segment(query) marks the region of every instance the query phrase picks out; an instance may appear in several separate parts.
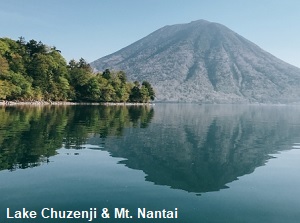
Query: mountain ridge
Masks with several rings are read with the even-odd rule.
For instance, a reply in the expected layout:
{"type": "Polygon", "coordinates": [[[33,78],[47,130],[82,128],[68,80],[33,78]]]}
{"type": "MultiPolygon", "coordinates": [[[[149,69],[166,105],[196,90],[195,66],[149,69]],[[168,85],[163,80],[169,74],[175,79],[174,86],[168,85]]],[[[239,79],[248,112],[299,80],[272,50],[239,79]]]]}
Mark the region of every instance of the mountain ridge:
{"type": "Polygon", "coordinates": [[[91,63],[92,67],[98,70],[110,69],[125,70],[130,80],[148,80],[155,88],[158,101],[194,102],[213,103],[287,103],[300,101],[300,69],[277,58],[250,41],[223,25],[202,20],[197,20],[189,23],[165,26],[151,33],[147,36],[114,53],[101,58],[91,63]]]}

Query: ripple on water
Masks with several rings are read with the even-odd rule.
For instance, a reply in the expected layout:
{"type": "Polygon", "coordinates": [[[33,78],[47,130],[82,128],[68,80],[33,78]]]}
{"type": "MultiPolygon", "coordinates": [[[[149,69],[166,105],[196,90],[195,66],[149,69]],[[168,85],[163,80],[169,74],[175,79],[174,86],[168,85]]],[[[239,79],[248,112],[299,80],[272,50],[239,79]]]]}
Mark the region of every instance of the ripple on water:
{"type": "Polygon", "coordinates": [[[300,149],[300,143],[293,143],[295,144],[291,147],[295,149],[300,149]]]}

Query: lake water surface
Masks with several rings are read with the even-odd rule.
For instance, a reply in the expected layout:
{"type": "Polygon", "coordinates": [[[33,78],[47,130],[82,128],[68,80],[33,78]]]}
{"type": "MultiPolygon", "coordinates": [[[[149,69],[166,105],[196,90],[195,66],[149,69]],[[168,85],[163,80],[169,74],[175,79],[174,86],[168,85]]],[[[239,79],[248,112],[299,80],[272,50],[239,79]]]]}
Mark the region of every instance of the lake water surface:
{"type": "Polygon", "coordinates": [[[53,208],[57,210],[76,210],[81,211],[97,208],[98,217],[91,222],[176,222],[187,223],[234,222],[295,223],[300,221],[300,107],[294,106],[167,104],[156,104],[155,106],[117,107],[92,106],[0,107],[0,223],[22,222],[77,222],[86,223],[89,219],[45,219],[40,216],[42,208],[53,208]],[[146,219],[138,218],[137,208],[145,208],[153,211],[164,210],[177,212],[178,219],[146,219]],[[37,219],[7,219],[7,207],[13,212],[24,209],[37,211],[37,219]],[[114,219],[114,208],[128,208],[131,219],[114,219]],[[110,219],[102,219],[101,214],[103,208],[108,208],[110,219]]]}

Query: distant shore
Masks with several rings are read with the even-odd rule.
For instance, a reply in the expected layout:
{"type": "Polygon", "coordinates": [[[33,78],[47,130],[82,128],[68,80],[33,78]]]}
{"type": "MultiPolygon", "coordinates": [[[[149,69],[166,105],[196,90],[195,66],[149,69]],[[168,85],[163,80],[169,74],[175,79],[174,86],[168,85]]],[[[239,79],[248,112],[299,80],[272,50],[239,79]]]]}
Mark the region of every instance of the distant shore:
{"type": "Polygon", "coordinates": [[[63,105],[96,105],[115,106],[138,106],[143,105],[152,106],[155,104],[153,103],[142,103],[122,102],[78,102],[58,101],[10,101],[0,100],[0,106],[19,106],[23,105],[36,106],[63,105]]]}

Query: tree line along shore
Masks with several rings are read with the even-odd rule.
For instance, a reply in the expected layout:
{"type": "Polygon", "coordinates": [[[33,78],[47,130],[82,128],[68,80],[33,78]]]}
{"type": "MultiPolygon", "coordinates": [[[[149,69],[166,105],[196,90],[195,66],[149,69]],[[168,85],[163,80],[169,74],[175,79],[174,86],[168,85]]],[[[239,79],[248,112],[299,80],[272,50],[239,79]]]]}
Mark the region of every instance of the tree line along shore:
{"type": "Polygon", "coordinates": [[[95,105],[114,106],[140,106],[142,105],[153,106],[156,104],[149,102],[81,102],[61,101],[17,101],[19,100],[15,101],[0,100],[0,106],[10,106],[21,105],[19,106],[26,105],[40,106],[49,105],[95,105]]]}
{"type": "Polygon", "coordinates": [[[0,38],[0,104],[68,104],[84,102],[85,103],[113,103],[118,104],[131,103],[135,104],[140,103],[147,103],[155,99],[155,93],[153,88],[148,81],[138,82],[129,82],[124,71],[112,71],[107,69],[102,72],[94,72],[88,63],[82,58],[79,61],[71,60],[68,64],[61,54],[60,50],[46,45],[39,41],[31,40],[27,42],[22,36],[16,41],[9,38],[0,38]]]}

